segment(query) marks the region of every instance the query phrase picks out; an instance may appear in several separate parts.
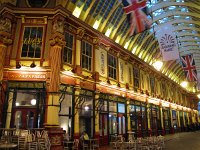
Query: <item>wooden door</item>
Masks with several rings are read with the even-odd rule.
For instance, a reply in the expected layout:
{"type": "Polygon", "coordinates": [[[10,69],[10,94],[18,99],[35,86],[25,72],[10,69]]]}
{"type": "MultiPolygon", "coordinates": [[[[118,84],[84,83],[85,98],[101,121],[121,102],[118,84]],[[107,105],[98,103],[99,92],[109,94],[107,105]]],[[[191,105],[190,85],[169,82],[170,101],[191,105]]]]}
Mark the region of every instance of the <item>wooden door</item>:
{"type": "Polygon", "coordinates": [[[14,108],[12,114],[11,128],[12,127],[17,127],[15,128],[25,129],[36,128],[37,126],[37,109],[35,108],[17,107],[19,108],[14,108]]]}

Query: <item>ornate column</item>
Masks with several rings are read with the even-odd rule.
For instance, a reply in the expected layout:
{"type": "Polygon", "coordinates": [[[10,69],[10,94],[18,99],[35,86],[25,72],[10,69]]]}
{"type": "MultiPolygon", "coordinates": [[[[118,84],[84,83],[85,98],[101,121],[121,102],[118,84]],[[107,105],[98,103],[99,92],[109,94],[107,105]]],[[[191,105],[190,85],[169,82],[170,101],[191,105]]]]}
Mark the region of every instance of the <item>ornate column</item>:
{"type": "Polygon", "coordinates": [[[99,92],[97,91],[95,91],[95,97],[94,106],[95,110],[94,108],[95,113],[94,111],[95,118],[94,116],[95,121],[94,119],[95,123],[95,131],[94,136],[95,138],[99,138],[100,137],[99,128],[99,92]]]}
{"type": "Polygon", "coordinates": [[[169,110],[170,108],[169,112],[170,110],[170,118],[171,126],[170,124],[171,128],[170,131],[171,129],[171,133],[174,133],[173,121],[172,110],[170,106],[169,110]]]}
{"type": "Polygon", "coordinates": [[[82,28],[80,26],[77,30],[76,37],[76,50],[75,65],[75,69],[74,67],[75,72],[77,75],[81,75],[82,74],[82,70],[80,65],[81,57],[81,47],[82,43],[81,45],[81,40],[85,32],[86,31],[82,28]]]}
{"type": "Polygon", "coordinates": [[[59,90],[60,78],[61,58],[61,51],[64,44],[65,44],[64,39],[64,19],[62,16],[58,15],[54,17],[53,22],[52,31],[52,35],[50,41],[50,46],[49,61],[51,70],[49,83],[47,83],[47,103],[46,101],[47,106],[46,110],[45,127],[48,131],[49,136],[51,141],[51,149],[55,150],[59,150],[63,149],[62,144],[62,140],[63,136],[62,135],[63,131],[59,126],[59,96],[60,98],[59,90]]]}
{"type": "MultiPolygon", "coordinates": [[[[177,109],[176,113],[177,111],[177,118],[178,130],[181,131],[180,116],[180,113],[177,109]]],[[[183,129],[185,126],[184,124],[184,126],[183,129]]],[[[184,120],[184,116],[183,119],[184,120]]],[[[185,121],[183,121],[183,122],[184,122],[185,121]]]]}
{"type": "MultiPolygon", "coordinates": [[[[8,50],[8,46],[12,44],[13,40],[11,38],[12,32],[11,34],[12,26],[11,20],[13,20],[13,16],[7,13],[5,13],[5,15],[4,13],[0,19],[0,111],[2,112],[3,106],[5,103],[5,94],[3,92],[4,89],[6,89],[6,84],[3,83],[3,79],[4,67],[5,63],[6,53],[8,50]]],[[[9,118],[6,119],[10,120],[11,118],[11,113],[10,115],[11,109],[9,108],[7,110],[7,112],[9,112],[9,118]]],[[[0,127],[5,127],[5,125],[2,125],[2,119],[0,119],[0,127]]],[[[2,118],[3,114],[1,113],[0,114],[0,118],[2,118]]],[[[9,127],[10,124],[6,125],[6,127],[9,127]]],[[[9,107],[11,107],[12,109],[12,103],[9,107]]],[[[8,104],[6,105],[9,105],[9,101],[8,104]]],[[[8,113],[6,114],[8,115],[8,113]]]]}
{"type": "Polygon", "coordinates": [[[6,53],[8,46],[8,45],[12,44],[11,33],[11,26],[12,26],[11,22],[11,18],[7,18],[10,16],[4,16],[4,17],[0,19],[0,81],[2,81],[3,77],[4,62],[5,60],[6,53]]]}
{"type": "Polygon", "coordinates": [[[161,125],[162,131],[162,135],[165,135],[164,124],[164,122],[163,118],[164,120],[163,115],[162,105],[160,105],[160,111],[161,125]]]}
{"type": "Polygon", "coordinates": [[[152,136],[152,130],[150,117],[150,113],[151,109],[150,111],[150,106],[147,100],[147,121],[148,131],[148,135],[151,136],[152,136]]]}
{"type": "Polygon", "coordinates": [[[79,122],[79,100],[80,90],[80,86],[76,86],[75,89],[75,100],[74,104],[75,102],[74,109],[75,109],[74,114],[74,139],[78,139],[80,137],[79,122]]]}

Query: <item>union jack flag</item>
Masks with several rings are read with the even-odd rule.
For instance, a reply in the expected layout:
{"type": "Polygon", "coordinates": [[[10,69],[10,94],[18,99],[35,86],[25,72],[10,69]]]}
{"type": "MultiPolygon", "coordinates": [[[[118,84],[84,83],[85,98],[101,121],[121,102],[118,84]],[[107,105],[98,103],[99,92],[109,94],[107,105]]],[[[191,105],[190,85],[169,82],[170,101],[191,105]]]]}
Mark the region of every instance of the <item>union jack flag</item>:
{"type": "Polygon", "coordinates": [[[131,37],[134,33],[138,33],[150,28],[152,23],[152,21],[147,18],[147,12],[146,1],[148,0],[122,0],[122,2],[124,6],[124,11],[127,15],[127,19],[130,25],[130,29],[129,33],[131,37]]]}
{"type": "Polygon", "coordinates": [[[193,56],[192,54],[188,54],[190,55],[181,56],[182,65],[185,72],[186,78],[187,76],[188,81],[197,81],[197,73],[195,65],[195,60],[194,62],[193,56]]]}

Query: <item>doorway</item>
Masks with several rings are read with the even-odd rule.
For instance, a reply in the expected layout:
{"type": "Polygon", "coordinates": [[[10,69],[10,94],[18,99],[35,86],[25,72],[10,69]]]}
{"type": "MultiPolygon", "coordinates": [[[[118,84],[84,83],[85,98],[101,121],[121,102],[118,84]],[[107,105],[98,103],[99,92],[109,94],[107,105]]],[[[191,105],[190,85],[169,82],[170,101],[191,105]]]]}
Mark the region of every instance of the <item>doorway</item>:
{"type": "Polygon", "coordinates": [[[36,124],[37,120],[36,122],[37,116],[37,109],[35,108],[15,108],[13,111],[13,117],[12,119],[13,123],[11,124],[11,128],[13,124],[14,125],[13,127],[20,129],[29,129],[33,128],[37,126],[36,124]]]}
{"type": "MultiPolygon", "coordinates": [[[[18,89],[9,89],[8,96],[8,100],[12,99],[12,102],[9,102],[9,106],[8,109],[11,108],[10,125],[6,125],[9,126],[12,128],[25,129],[37,128],[41,128],[43,127],[45,108],[45,90],[43,89],[24,89],[20,88],[18,89]]],[[[7,111],[7,113],[7,120],[9,120],[8,118],[9,116],[7,111]]]]}

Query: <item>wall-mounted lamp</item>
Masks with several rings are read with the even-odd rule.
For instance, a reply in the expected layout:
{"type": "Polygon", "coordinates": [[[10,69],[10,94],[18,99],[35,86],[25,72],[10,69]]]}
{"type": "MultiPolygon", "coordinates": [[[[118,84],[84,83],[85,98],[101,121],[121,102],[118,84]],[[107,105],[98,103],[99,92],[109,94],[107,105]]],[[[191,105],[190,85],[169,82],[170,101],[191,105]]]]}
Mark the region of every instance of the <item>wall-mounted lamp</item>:
{"type": "Polygon", "coordinates": [[[20,69],[21,67],[21,65],[19,61],[17,62],[16,63],[16,69],[20,69]]]}
{"type": "Polygon", "coordinates": [[[84,108],[86,112],[87,111],[89,110],[89,106],[86,104],[84,108]]]}
{"type": "Polygon", "coordinates": [[[108,78],[107,83],[110,84],[111,84],[110,80],[108,78]]]}
{"type": "Polygon", "coordinates": [[[200,94],[199,94],[197,96],[200,100],[200,94]]]}
{"type": "Polygon", "coordinates": [[[36,66],[35,62],[33,61],[30,66],[31,68],[35,68],[36,66]]]}
{"type": "Polygon", "coordinates": [[[31,101],[31,105],[36,105],[36,101],[37,103],[36,99],[32,99],[31,101]]]}
{"type": "Polygon", "coordinates": [[[117,86],[120,87],[121,87],[120,83],[118,83],[117,86]]]}

